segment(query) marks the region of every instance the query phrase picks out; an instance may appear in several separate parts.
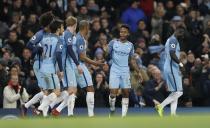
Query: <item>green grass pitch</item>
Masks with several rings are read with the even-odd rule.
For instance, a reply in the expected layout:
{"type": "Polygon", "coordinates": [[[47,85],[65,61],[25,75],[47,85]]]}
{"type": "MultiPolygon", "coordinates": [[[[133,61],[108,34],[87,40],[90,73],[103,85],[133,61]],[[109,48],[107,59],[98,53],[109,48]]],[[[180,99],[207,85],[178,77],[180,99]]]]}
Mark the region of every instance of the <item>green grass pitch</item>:
{"type": "Polygon", "coordinates": [[[0,128],[210,128],[210,115],[184,115],[177,117],[172,117],[168,116],[161,118],[157,116],[139,115],[140,116],[134,115],[136,116],[129,116],[125,118],[117,117],[110,118],[106,117],[97,117],[91,118],[85,117],[65,118],[66,117],[58,118],[45,118],[47,119],[39,118],[17,119],[15,120],[0,120],[0,128]]]}

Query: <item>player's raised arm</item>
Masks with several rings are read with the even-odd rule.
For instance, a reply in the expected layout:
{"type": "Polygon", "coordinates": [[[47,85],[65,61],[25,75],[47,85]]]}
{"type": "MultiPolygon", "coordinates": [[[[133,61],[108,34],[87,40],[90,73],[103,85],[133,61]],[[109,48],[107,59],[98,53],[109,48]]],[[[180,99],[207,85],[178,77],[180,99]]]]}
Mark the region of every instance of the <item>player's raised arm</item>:
{"type": "Polygon", "coordinates": [[[84,36],[85,38],[88,34],[89,30],[89,22],[84,20],[82,21],[80,21],[79,28],[79,34],[82,36],[77,37],[76,43],[77,51],[79,55],[79,58],[80,60],[93,65],[98,66],[103,66],[106,64],[102,63],[92,60],[86,56],[86,46],[87,48],[86,44],[87,45],[85,41],[85,40],[84,36]]]}

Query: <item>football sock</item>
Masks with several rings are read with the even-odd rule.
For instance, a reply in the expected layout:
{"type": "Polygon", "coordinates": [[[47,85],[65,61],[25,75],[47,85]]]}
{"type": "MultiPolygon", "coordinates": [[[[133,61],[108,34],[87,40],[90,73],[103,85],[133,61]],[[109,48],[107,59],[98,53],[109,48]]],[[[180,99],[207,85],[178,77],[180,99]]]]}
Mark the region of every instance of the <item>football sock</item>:
{"type": "Polygon", "coordinates": [[[86,99],[88,111],[88,116],[90,117],[94,116],[94,92],[87,92],[86,99]]]}
{"type": "Polygon", "coordinates": [[[127,113],[129,103],[129,99],[127,98],[122,98],[122,117],[125,117],[127,113]]]}
{"type": "Polygon", "coordinates": [[[26,106],[24,107],[28,108],[32,105],[42,100],[42,99],[44,95],[44,93],[42,91],[38,93],[24,105],[26,106]]]}
{"type": "Polygon", "coordinates": [[[71,94],[68,98],[67,105],[68,103],[68,116],[74,115],[73,114],[73,112],[75,104],[76,95],[75,94],[71,94]]]}
{"type": "Polygon", "coordinates": [[[116,97],[113,97],[109,96],[109,101],[110,109],[111,111],[115,111],[115,107],[116,97]]]}

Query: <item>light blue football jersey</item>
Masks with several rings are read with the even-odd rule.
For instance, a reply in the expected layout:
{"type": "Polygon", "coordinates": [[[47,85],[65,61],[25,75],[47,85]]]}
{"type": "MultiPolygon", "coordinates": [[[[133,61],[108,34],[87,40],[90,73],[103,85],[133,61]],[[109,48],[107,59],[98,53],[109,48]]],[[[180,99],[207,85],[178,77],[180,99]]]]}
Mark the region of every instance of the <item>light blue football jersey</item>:
{"type": "Polygon", "coordinates": [[[48,73],[56,73],[56,52],[62,52],[62,49],[63,45],[61,40],[59,36],[58,36],[54,34],[51,33],[44,35],[43,38],[40,43],[43,48],[43,52],[42,56],[43,60],[42,59],[41,69],[39,69],[43,72],[48,73]]]}
{"type": "Polygon", "coordinates": [[[110,41],[109,46],[108,44],[109,50],[110,51],[108,51],[111,56],[112,63],[111,67],[111,71],[120,72],[129,72],[130,68],[129,70],[129,58],[134,55],[134,47],[132,43],[128,41],[124,43],[123,43],[119,40],[115,40],[117,39],[110,41]]]}

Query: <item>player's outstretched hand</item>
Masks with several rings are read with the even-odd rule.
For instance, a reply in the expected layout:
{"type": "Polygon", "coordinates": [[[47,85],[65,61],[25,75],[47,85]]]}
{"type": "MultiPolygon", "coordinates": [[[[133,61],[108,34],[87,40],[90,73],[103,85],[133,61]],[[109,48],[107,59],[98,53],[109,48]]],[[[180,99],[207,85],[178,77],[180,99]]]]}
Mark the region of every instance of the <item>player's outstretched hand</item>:
{"type": "Polygon", "coordinates": [[[79,65],[78,64],[77,69],[79,73],[79,74],[83,74],[83,70],[81,66],[79,65]]]}

